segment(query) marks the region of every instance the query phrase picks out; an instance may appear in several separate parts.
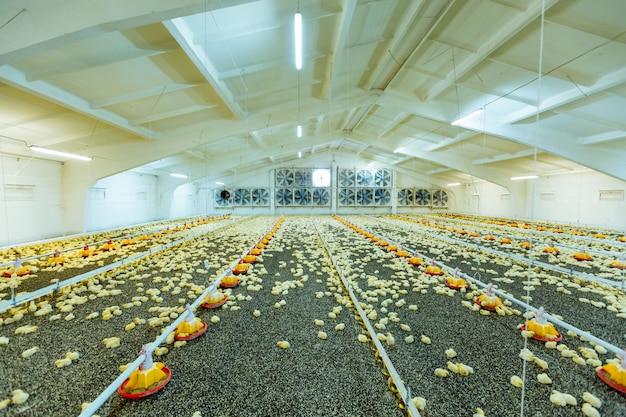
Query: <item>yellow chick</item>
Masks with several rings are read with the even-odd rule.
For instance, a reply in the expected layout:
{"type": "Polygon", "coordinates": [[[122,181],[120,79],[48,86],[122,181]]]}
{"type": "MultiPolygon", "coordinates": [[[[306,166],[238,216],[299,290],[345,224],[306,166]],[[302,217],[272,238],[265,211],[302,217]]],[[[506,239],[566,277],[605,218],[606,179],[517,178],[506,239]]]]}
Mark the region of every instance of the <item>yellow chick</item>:
{"type": "Polygon", "coordinates": [[[29,396],[29,394],[20,389],[19,389],[12,391],[12,393],[11,402],[16,405],[22,404],[28,400],[29,396]]]}
{"type": "Polygon", "coordinates": [[[290,343],[287,341],[279,341],[278,343],[277,341],[277,346],[281,348],[282,349],[286,349],[290,348],[290,343]]]}
{"type": "Polygon", "coordinates": [[[596,397],[592,394],[588,392],[584,392],[582,396],[583,400],[587,403],[596,408],[600,408],[602,405],[602,401],[598,398],[596,397]]]}
{"type": "Polygon", "coordinates": [[[319,339],[326,340],[327,338],[327,333],[326,333],[322,331],[318,331],[317,335],[319,339]]]}
{"type": "Polygon", "coordinates": [[[582,411],[585,416],[588,417],[601,417],[601,416],[597,409],[593,407],[590,403],[584,403],[582,407],[582,411]]]}
{"type": "Polygon", "coordinates": [[[449,376],[449,371],[445,369],[441,368],[436,368],[434,372],[435,375],[440,378],[444,378],[449,376]]]}
{"type": "Polygon", "coordinates": [[[335,328],[336,331],[341,331],[345,329],[345,325],[344,323],[340,323],[336,325],[335,328]]]}
{"type": "Polygon", "coordinates": [[[537,375],[537,381],[543,384],[551,384],[552,382],[551,378],[545,373],[541,373],[537,375]]]}
{"type": "Polygon", "coordinates": [[[445,353],[447,357],[447,358],[451,359],[457,356],[457,354],[455,350],[451,348],[450,348],[446,350],[445,353]]]}
{"type": "Polygon", "coordinates": [[[524,384],[522,379],[518,376],[517,375],[513,375],[510,379],[510,383],[514,386],[518,388],[524,387],[523,386],[524,384]]]}
{"type": "Polygon", "coordinates": [[[430,345],[431,343],[431,342],[430,338],[422,334],[421,337],[421,341],[425,344],[430,345]]]}

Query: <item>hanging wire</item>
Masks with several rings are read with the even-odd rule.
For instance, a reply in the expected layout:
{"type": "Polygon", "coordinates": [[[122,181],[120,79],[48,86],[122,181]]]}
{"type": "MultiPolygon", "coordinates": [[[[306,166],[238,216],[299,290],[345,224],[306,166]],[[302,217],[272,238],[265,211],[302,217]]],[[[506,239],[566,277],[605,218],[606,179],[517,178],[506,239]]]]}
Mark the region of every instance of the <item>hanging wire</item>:
{"type": "MultiPolygon", "coordinates": [[[[542,75],[543,55],[544,37],[545,15],[545,0],[542,0],[540,27],[539,54],[538,64],[536,108],[534,128],[533,126],[535,139],[537,139],[539,134],[538,130],[539,126],[541,101],[541,87],[542,75]]],[[[533,241],[533,235],[531,234],[529,241],[531,245],[529,249],[529,257],[530,261],[528,264],[526,286],[526,302],[530,300],[531,276],[533,261],[533,255],[532,251],[533,241]]],[[[523,359],[522,378],[523,383],[522,388],[520,406],[520,417],[524,417],[524,410],[526,390],[527,365],[527,361],[523,359]]],[[[536,181],[533,180],[531,187],[531,204],[530,221],[534,220],[536,181]]],[[[535,146],[533,160],[533,173],[537,176],[537,146],[535,146]]],[[[528,338],[524,336],[524,349],[528,348],[528,338]]],[[[528,330],[528,317],[525,325],[528,330]]],[[[527,308],[526,312],[530,311],[527,308]]]]}

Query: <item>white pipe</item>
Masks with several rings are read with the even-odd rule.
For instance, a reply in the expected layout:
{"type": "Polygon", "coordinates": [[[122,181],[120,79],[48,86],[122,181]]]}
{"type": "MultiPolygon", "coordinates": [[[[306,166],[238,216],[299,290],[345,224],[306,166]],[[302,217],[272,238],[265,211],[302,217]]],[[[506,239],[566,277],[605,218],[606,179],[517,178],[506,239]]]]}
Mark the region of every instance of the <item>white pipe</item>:
{"type": "MultiPolygon", "coordinates": [[[[554,317],[544,312],[544,317],[546,317],[548,321],[572,331],[594,343],[603,346],[604,348],[613,352],[617,355],[621,357],[623,350],[612,344],[596,337],[576,327],[554,317]]],[[[538,309],[501,291],[492,288],[492,292],[524,308],[532,311],[536,313],[538,309]]],[[[467,279],[484,288],[485,288],[489,285],[481,281],[466,274],[461,272],[460,274],[463,278],[467,279]]],[[[439,262],[437,262],[437,265],[448,271],[453,272],[456,270],[439,262]]],[[[413,251],[430,262],[432,259],[416,251],[413,251]]],[[[409,248],[407,246],[403,245],[405,248],[409,248]]]]}
{"type": "Polygon", "coordinates": [[[164,250],[183,242],[228,226],[235,223],[246,219],[247,217],[232,221],[209,230],[202,231],[184,238],[160,246],[156,248],[152,248],[147,251],[129,257],[108,265],[71,278],[64,280],[32,292],[0,302],[0,314],[18,305],[23,304],[40,297],[48,295],[89,278],[119,267],[123,265],[164,250]]]}
{"type": "MultiPolygon", "coordinates": [[[[155,348],[165,341],[168,335],[173,332],[176,328],[185,318],[190,312],[196,309],[203,300],[214,288],[218,286],[221,281],[240,260],[246,254],[268,233],[266,232],[236,260],[217,278],[204,291],[190,306],[190,308],[185,310],[178,318],[162,331],[162,332],[152,343],[152,347],[155,348]]],[[[137,359],[128,366],[123,373],[118,376],[104,391],[80,413],[78,417],[90,417],[101,407],[108,398],[116,392],[118,388],[143,362],[145,358],[145,354],[140,354],[137,359]]],[[[279,222],[277,221],[272,228],[279,222]]]]}
{"type": "Polygon", "coordinates": [[[401,378],[397,372],[380,341],[379,341],[376,331],[371,324],[352,289],[350,284],[345,277],[341,269],[335,259],[332,255],[330,249],[321,234],[316,223],[312,222],[323,244],[325,249],[335,268],[357,311],[369,334],[371,339],[379,353],[382,360],[401,396],[402,400],[412,416],[421,417],[419,411],[417,410],[410,397],[410,392],[405,386],[401,378]]]}

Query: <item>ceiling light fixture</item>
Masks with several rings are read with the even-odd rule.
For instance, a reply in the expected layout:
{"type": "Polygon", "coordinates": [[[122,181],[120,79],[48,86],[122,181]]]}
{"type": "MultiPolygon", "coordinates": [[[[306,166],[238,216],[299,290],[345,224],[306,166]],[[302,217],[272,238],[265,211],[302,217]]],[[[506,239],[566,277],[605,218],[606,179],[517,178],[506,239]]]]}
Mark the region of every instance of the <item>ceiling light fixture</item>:
{"type": "Polygon", "coordinates": [[[454,182],[456,183],[450,183],[446,185],[449,187],[451,187],[460,185],[460,183],[458,182],[454,182]]]}
{"type": "Polygon", "coordinates": [[[300,138],[302,137],[302,127],[303,126],[299,125],[297,127],[297,137],[300,138]]]}
{"type": "Polygon", "coordinates": [[[406,147],[402,146],[404,147],[400,147],[394,150],[393,153],[400,153],[405,151],[406,149],[406,147]]]}
{"type": "Polygon", "coordinates": [[[80,155],[59,151],[53,150],[32,145],[28,147],[35,152],[43,153],[60,157],[79,160],[86,161],[91,161],[92,158],[80,155]]]}
{"type": "Polygon", "coordinates": [[[483,113],[484,110],[485,109],[481,108],[477,110],[452,122],[451,125],[456,126],[461,124],[468,120],[477,116],[483,113]]]}
{"type": "Polygon", "coordinates": [[[538,178],[538,175],[527,175],[525,176],[520,176],[512,177],[509,179],[514,181],[517,180],[521,180],[534,179],[538,178]]]}
{"type": "Polygon", "coordinates": [[[217,185],[221,185],[219,186],[224,185],[224,183],[219,181],[216,181],[215,184],[217,185]]]}
{"type": "Polygon", "coordinates": [[[294,17],[294,24],[295,46],[295,63],[296,69],[300,70],[302,67],[302,16],[298,10],[294,17]]]}
{"type": "Polygon", "coordinates": [[[185,179],[189,177],[188,176],[183,174],[174,173],[170,173],[169,175],[176,178],[181,178],[185,179]]]}
{"type": "Polygon", "coordinates": [[[301,151],[298,151],[298,158],[301,158],[302,156],[302,155],[301,151]]]}

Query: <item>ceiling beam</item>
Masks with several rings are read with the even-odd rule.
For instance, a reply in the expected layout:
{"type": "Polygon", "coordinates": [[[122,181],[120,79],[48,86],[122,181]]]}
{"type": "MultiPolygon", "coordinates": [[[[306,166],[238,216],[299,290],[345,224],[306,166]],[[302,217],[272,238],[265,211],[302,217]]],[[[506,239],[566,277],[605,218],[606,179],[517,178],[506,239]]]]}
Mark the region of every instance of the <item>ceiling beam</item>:
{"type": "Polygon", "coordinates": [[[626,131],[622,130],[613,130],[615,131],[606,132],[582,138],[578,138],[577,143],[583,145],[592,145],[610,142],[613,141],[626,139],[626,131]]]}
{"type": "Polygon", "coordinates": [[[150,97],[166,94],[196,87],[202,85],[193,83],[189,84],[173,83],[164,85],[152,88],[135,91],[127,94],[115,96],[97,100],[94,100],[89,103],[90,108],[100,108],[113,106],[150,97]]]}
{"type": "Polygon", "coordinates": [[[213,105],[194,105],[192,106],[186,106],[165,112],[159,113],[153,113],[143,117],[130,120],[131,125],[140,125],[160,120],[181,116],[187,114],[198,112],[217,107],[213,105]]]}
{"type": "Polygon", "coordinates": [[[490,38],[491,42],[486,42],[479,48],[477,53],[468,56],[468,58],[460,62],[456,62],[454,70],[448,73],[445,80],[436,83],[430,88],[422,99],[424,101],[438,97],[444,91],[452,86],[468,72],[499,48],[533,21],[541,16],[543,3],[545,1],[545,10],[547,10],[555,4],[558,0],[536,0],[523,12],[519,12],[514,18],[507,20],[506,24],[502,24],[493,34],[490,38]]]}
{"type": "Polygon", "coordinates": [[[332,42],[331,54],[326,61],[326,67],[324,70],[323,84],[321,88],[320,98],[324,100],[327,99],[331,91],[332,84],[340,61],[343,55],[352,21],[357,2],[356,0],[342,0],[342,15],[337,19],[337,23],[334,30],[334,34],[332,42]]]}
{"type": "Polygon", "coordinates": [[[95,109],[91,108],[88,101],[84,99],[59,88],[47,82],[41,80],[35,81],[28,81],[24,73],[10,66],[0,66],[0,79],[9,84],[50,101],[72,109],[82,114],[87,115],[115,126],[121,129],[144,137],[150,139],[159,136],[154,131],[145,128],[132,125],[128,120],[114,113],[104,109],[95,109]]]}
{"type": "MultiPolygon", "coordinates": [[[[511,154],[501,154],[490,157],[472,160],[472,164],[477,165],[482,165],[491,163],[495,162],[499,162],[521,158],[529,156],[534,155],[536,151],[535,148],[530,148],[511,154]]],[[[537,153],[541,153],[541,151],[537,151],[537,153]]]]}
{"type": "Polygon", "coordinates": [[[378,137],[382,137],[386,135],[390,131],[394,129],[399,125],[405,121],[411,114],[407,112],[400,112],[390,121],[381,128],[376,134],[378,137]]]}
{"type": "Polygon", "coordinates": [[[179,18],[164,22],[166,27],[181,46],[190,59],[196,66],[204,76],[215,91],[235,117],[240,120],[245,119],[245,113],[235,100],[230,89],[225,83],[220,80],[219,73],[211,61],[207,53],[201,45],[193,44],[193,32],[188,26],[184,18],[179,18]]]}

